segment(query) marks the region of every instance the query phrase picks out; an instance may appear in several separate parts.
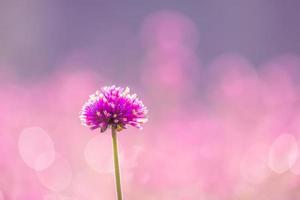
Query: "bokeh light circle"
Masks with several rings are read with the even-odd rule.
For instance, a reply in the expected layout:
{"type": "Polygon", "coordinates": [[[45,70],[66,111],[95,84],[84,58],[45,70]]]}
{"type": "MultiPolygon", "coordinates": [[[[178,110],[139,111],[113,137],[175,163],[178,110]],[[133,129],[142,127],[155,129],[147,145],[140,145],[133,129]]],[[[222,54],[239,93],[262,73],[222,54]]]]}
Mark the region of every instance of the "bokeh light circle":
{"type": "Polygon", "coordinates": [[[104,137],[101,135],[100,135],[93,137],[87,144],[85,150],[85,159],[88,165],[94,170],[99,173],[109,173],[113,172],[114,166],[113,168],[112,145],[111,138],[109,137],[104,137]]]}
{"type": "Polygon", "coordinates": [[[61,191],[67,188],[70,184],[72,179],[72,175],[73,175],[71,166],[69,162],[61,155],[56,153],[56,157],[53,163],[46,169],[42,171],[37,171],[37,176],[41,184],[47,188],[52,191],[61,191]]]}
{"type": "MultiPolygon", "coordinates": [[[[298,150],[298,155],[297,159],[293,165],[290,170],[292,173],[296,175],[300,175],[300,163],[299,148],[298,150]]],[[[298,142],[298,148],[299,146],[299,140],[298,142]]]]}
{"type": "Polygon", "coordinates": [[[29,127],[23,129],[19,137],[18,143],[18,147],[20,155],[23,161],[31,168],[35,170],[39,171],[43,170],[47,168],[51,165],[55,158],[55,154],[54,145],[52,140],[48,134],[41,128],[37,127],[29,127]]]}
{"type": "Polygon", "coordinates": [[[269,166],[273,171],[277,173],[281,173],[285,172],[291,168],[295,163],[297,159],[298,155],[298,145],[296,139],[293,135],[289,134],[283,134],[278,137],[275,140],[271,146],[269,152],[269,166]]]}

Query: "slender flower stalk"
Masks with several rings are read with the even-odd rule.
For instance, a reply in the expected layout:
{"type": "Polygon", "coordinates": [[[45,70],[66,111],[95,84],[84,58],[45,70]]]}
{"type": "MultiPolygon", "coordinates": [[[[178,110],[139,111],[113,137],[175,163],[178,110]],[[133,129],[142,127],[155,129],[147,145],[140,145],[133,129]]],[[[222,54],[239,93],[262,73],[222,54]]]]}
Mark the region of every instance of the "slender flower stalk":
{"type": "Polygon", "coordinates": [[[118,200],[122,200],[122,191],[121,187],[120,172],[119,166],[118,151],[117,135],[116,130],[115,128],[112,128],[112,136],[113,148],[114,162],[115,178],[116,190],[117,194],[117,198],[118,200]]]}
{"type": "Polygon", "coordinates": [[[136,94],[130,95],[129,92],[129,88],[124,89],[113,85],[114,86],[106,87],[102,88],[101,90],[90,96],[89,100],[84,105],[81,111],[80,116],[81,121],[83,125],[88,127],[92,130],[99,128],[102,133],[109,128],[113,129],[112,130],[113,155],[114,159],[115,177],[117,197],[118,200],[122,200],[122,194],[121,185],[119,164],[118,153],[117,134],[124,129],[126,129],[128,125],[142,129],[141,125],[147,121],[146,113],[147,114],[147,109],[139,99],[138,99],[136,94]]]}

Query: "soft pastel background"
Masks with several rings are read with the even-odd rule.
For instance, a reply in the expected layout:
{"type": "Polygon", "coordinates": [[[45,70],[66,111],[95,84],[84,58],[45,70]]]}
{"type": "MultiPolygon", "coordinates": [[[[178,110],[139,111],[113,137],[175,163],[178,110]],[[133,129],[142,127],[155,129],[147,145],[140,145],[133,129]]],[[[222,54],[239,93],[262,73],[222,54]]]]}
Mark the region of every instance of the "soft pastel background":
{"type": "Polygon", "coordinates": [[[78,116],[81,107],[91,93],[105,85],[115,84],[129,87],[140,96],[149,109],[149,120],[142,131],[131,128],[119,134],[124,199],[132,200],[300,200],[300,79],[300,1],[284,0],[181,0],[138,0],[134,1],[74,0],[0,0],[0,200],[115,200],[111,142],[110,132],[102,133],[81,126],[78,116]]]}

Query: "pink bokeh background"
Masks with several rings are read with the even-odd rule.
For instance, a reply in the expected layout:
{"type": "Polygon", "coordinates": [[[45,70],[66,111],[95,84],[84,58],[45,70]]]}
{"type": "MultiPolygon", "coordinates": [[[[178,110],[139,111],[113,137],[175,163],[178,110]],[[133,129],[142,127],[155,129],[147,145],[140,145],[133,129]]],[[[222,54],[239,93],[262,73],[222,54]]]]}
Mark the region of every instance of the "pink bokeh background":
{"type": "Polygon", "coordinates": [[[145,124],[142,131],[131,128],[119,133],[121,168],[123,191],[125,199],[136,200],[209,200],[295,199],[300,198],[299,186],[300,162],[300,123],[299,102],[300,98],[299,81],[300,57],[295,53],[283,53],[265,60],[260,64],[253,64],[251,60],[239,53],[224,52],[204,63],[198,53],[203,38],[197,24],[187,14],[174,10],[160,10],[151,13],[143,18],[136,32],[137,42],[142,48],[139,62],[124,61],[125,66],[132,65],[132,68],[120,68],[116,69],[112,66],[95,63],[88,58],[92,50],[88,48],[75,49],[62,57],[61,62],[55,64],[55,68],[39,78],[20,78],[17,64],[6,62],[1,63],[0,84],[0,171],[0,200],[80,200],[115,199],[112,155],[111,136],[109,132],[91,131],[81,125],[78,117],[81,107],[88,97],[102,86],[114,84],[130,87],[132,91],[137,93],[149,110],[149,122],[145,124]]]}

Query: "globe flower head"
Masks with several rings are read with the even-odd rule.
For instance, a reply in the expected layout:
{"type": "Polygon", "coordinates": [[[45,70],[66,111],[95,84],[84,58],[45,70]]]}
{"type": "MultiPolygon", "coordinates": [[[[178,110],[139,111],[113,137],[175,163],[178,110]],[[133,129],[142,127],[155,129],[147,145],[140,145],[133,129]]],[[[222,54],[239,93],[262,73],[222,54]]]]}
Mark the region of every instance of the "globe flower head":
{"type": "Polygon", "coordinates": [[[141,125],[147,121],[146,113],[147,115],[147,109],[139,99],[138,99],[136,94],[129,94],[129,87],[124,88],[113,86],[108,87],[103,87],[100,91],[96,91],[89,99],[84,105],[80,114],[80,118],[83,125],[88,127],[93,130],[99,128],[103,132],[109,127],[115,128],[118,132],[124,129],[129,125],[142,129],[141,125]]]}

